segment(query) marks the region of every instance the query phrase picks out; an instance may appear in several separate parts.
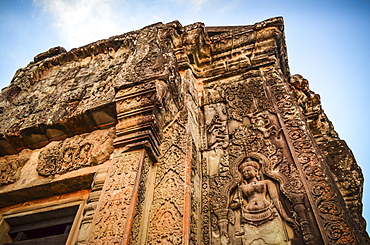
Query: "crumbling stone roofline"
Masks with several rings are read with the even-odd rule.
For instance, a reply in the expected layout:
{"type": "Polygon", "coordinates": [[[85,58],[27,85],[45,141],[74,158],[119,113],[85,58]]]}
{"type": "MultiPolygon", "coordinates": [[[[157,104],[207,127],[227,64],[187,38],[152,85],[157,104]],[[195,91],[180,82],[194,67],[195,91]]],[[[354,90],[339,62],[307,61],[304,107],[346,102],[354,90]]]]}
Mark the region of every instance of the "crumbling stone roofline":
{"type": "MultiPolygon", "coordinates": [[[[40,63],[39,68],[45,67],[46,68],[58,65],[75,60],[82,59],[92,55],[96,55],[100,53],[109,52],[109,50],[113,49],[117,50],[121,45],[130,45],[129,37],[133,37],[141,31],[137,30],[114,36],[107,39],[100,40],[80,47],[71,49],[70,51],[66,51],[63,47],[55,47],[48,50],[35,56],[34,61],[29,64],[40,63]]],[[[257,31],[267,27],[273,26],[278,27],[283,31],[284,25],[283,17],[274,17],[252,25],[238,26],[204,26],[204,24],[200,22],[188,25],[183,27],[177,20],[166,24],[159,22],[151,25],[149,26],[167,27],[173,27],[181,33],[185,30],[190,30],[196,28],[203,27],[207,36],[211,38],[218,35],[229,36],[240,32],[253,31],[257,31]]],[[[150,27],[148,26],[140,30],[150,27]]]]}
{"type": "Polygon", "coordinates": [[[152,37],[157,46],[151,46],[150,50],[160,46],[160,52],[158,64],[162,63],[161,59],[168,59],[180,72],[190,68],[195,77],[204,79],[205,83],[222,78],[230,77],[255,68],[277,63],[286,80],[290,77],[287,59],[282,17],[276,17],[252,25],[242,26],[208,27],[199,22],[183,27],[177,20],[166,24],[157,23],[138,30],[115,36],[73,49],[67,52],[64,48],[56,47],[38,55],[34,59],[28,66],[17,71],[9,87],[4,88],[1,95],[0,108],[4,118],[0,118],[0,155],[14,154],[25,148],[35,149],[43,146],[49,142],[104,127],[112,126],[116,123],[114,105],[114,90],[155,78],[166,80],[169,70],[165,67],[157,66],[158,71],[154,74],[146,72],[143,77],[135,75],[142,61],[138,60],[137,52],[148,52],[136,45],[145,44],[149,30],[156,30],[156,34],[152,37]],[[53,95],[52,89],[57,90],[59,94],[52,100],[53,95]],[[242,56],[238,55],[244,48],[248,52],[242,56]],[[105,91],[100,91],[99,83],[104,84],[105,91]],[[131,73],[124,72],[126,68],[133,69],[131,73]],[[50,99],[51,104],[45,105],[46,99],[50,99]],[[70,91],[66,86],[71,86],[74,84],[70,91]],[[101,118],[104,113],[105,120],[101,118]],[[126,74],[124,78],[120,74],[126,74]]]}

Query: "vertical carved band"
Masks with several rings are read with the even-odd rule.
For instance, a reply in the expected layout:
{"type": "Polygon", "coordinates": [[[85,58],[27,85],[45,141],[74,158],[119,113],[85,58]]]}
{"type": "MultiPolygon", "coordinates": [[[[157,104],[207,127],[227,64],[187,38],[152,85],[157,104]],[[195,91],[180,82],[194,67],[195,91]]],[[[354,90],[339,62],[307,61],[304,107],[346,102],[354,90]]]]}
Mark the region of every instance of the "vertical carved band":
{"type": "Polygon", "coordinates": [[[79,245],[86,244],[88,237],[92,228],[92,225],[93,219],[97,206],[102,190],[107,173],[108,169],[107,167],[102,167],[104,168],[99,168],[95,174],[92,185],[92,190],[88,197],[86,207],[85,205],[84,211],[83,218],[82,218],[80,230],[78,238],[76,245],[79,245]]]}
{"type": "Polygon", "coordinates": [[[149,81],[149,82],[123,89],[117,92],[116,97],[116,107],[118,122],[116,126],[116,138],[114,142],[114,151],[112,165],[109,171],[108,177],[104,186],[97,211],[93,221],[93,228],[91,238],[88,244],[120,244],[125,245],[131,243],[131,239],[135,240],[139,239],[136,235],[133,237],[132,229],[140,226],[139,222],[142,215],[142,203],[138,204],[138,201],[145,203],[143,189],[146,185],[143,181],[149,173],[142,172],[149,171],[150,167],[146,165],[156,161],[159,154],[160,137],[159,136],[160,114],[158,111],[158,99],[156,81],[149,81]],[[151,161],[145,160],[147,155],[153,160],[151,161]]]}
{"type": "Polygon", "coordinates": [[[278,112],[278,117],[282,126],[284,133],[287,137],[288,144],[306,190],[309,201],[312,208],[325,244],[362,244],[356,237],[361,237],[355,235],[356,230],[349,223],[349,219],[345,211],[345,204],[340,201],[340,195],[325,163],[319,152],[316,143],[310,133],[304,117],[300,111],[288,89],[288,85],[280,78],[284,76],[278,73],[278,71],[272,68],[263,70],[267,83],[267,87],[271,94],[271,96],[274,101],[274,105],[278,112]]]}
{"type": "Polygon", "coordinates": [[[190,228],[191,199],[190,192],[191,182],[190,184],[191,150],[190,137],[186,130],[186,119],[181,119],[183,116],[187,117],[187,113],[179,113],[184,114],[165,130],[163,136],[163,142],[161,146],[161,154],[158,163],[158,169],[156,175],[156,183],[155,187],[148,232],[148,236],[146,244],[189,244],[190,228]]]}
{"type": "Polygon", "coordinates": [[[144,149],[134,151],[124,152],[120,150],[115,150],[115,158],[109,171],[107,180],[104,185],[96,213],[93,220],[93,230],[88,244],[120,244],[127,236],[126,230],[131,228],[127,226],[130,222],[132,200],[135,196],[136,179],[140,177],[140,165],[143,163],[144,149]]]}

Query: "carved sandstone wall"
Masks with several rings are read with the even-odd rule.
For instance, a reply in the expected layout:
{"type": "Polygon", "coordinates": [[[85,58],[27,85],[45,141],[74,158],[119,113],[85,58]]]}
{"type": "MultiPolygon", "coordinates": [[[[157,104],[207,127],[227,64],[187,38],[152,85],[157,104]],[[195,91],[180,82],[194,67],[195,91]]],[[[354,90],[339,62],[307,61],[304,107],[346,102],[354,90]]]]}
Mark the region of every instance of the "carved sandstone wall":
{"type": "Polygon", "coordinates": [[[11,83],[0,95],[0,211],[5,221],[12,209],[22,205],[33,205],[32,200],[42,200],[81,191],[88,193],[78,225],[67,244],[318,244],[365,244],[369,242],[361,204],[363,176],[350,150],[338,136],[321,108],[319,96],[309,90],[307,81],[299,75],[290,76],[287,58],[282,18],[274,18],[249,26],[227,27],[205,27],[201,22],[182,27],[177,21],[166,24],[158,23],[139,30],[102,40],[68,52],[59,46],[39,55],[28,66],[17,71],[11,83]]]}
{"type": "MultiPolygon", "coordinates": [[[[308,81],[300,75],[293,75],[290,80],[290,83],[296,98],[298,104],[302,109],[312,133],[322,152],[327,162],[344,199],[353,217],[359,225],[363,233],[366,229],[366,223],[362,215],[362,197],[364,177],[360,168],[357,164],[353,154],[347,145],[345,141],[340,139],[333,126],[324,112],[321,105],[320,96],[309,89],[308,81]]],[[[364,232],[365,238],[367,236],[364,232]]]]}

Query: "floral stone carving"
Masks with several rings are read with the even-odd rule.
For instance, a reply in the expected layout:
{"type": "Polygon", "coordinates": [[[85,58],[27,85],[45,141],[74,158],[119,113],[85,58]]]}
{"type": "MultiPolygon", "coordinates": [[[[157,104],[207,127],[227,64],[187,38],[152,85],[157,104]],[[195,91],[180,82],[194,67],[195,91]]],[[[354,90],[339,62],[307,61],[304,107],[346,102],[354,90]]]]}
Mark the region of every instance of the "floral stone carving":
{"type": "Polygon", "coordinates": [[[103,163],[108,160],[113,150],[114,131],[111,128],[106,130],[101,130],[95,131],[90,134],[85,134],[74,136],[63,141],[53,142],[47,146],[40,152],[38,160],[37,171],[41,176],[49,176],[57,174],[63,174],[70,171],[76,170],[80,168],[97,165],[103,163]]]}
{"type": "Polygon", "coordinates": [[[19,179],[21,173],[21,169],[25,163],[29,160],[30,154],[29,155],[30,150],[25,150],[20,153],[15,155],[5,156],[0,158],[0,186],[7,185],[13,183],[19,179]]]}

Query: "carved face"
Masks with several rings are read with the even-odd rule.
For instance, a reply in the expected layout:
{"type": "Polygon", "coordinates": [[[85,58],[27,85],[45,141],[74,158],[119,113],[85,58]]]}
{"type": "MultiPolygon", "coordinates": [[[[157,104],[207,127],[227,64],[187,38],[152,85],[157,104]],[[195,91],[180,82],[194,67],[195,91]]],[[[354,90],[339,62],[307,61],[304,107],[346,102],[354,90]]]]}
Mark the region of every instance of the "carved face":
{"type": "Polygon", "coordinates": [[[243,168],[242,173],[243,177],[246,179],[250,179],[256,177],[257,177],[258,173],[257,169],[252,166],[247,166],[243,168]]]}

